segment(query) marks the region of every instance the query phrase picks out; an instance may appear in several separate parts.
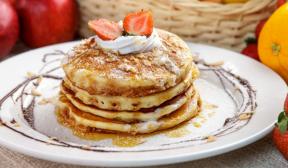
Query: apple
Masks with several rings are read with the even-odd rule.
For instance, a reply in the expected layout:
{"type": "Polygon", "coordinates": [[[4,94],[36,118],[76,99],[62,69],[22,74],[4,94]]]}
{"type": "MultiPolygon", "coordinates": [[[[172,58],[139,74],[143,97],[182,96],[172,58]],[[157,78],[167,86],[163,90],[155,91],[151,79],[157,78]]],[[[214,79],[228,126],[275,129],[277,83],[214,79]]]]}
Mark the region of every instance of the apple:
{"type": "Polygon", "coordinates": [[[13,6],[5,1],[0,1],[0,56],[1,58],[7,55],[15,44],[18,38],[19,34],[19,28],[18,17],[16,12],[13,6]]]}
{"type": "Polygon", "coordinates": [[[74,38],[77,28],[78,12],[77,3],[73,0],[19,0],[17,7],[19,13],[21,26],[21,33],[23,40],[28,46],[33,47],[39,47],[48,45],[72,40],[74,38]]]}
{"type": "Polygon", "coordinates": [[[14,7],[16,6],[16,0],[3,0],[1,1],[5,1],[10,4],[14,7]]]}

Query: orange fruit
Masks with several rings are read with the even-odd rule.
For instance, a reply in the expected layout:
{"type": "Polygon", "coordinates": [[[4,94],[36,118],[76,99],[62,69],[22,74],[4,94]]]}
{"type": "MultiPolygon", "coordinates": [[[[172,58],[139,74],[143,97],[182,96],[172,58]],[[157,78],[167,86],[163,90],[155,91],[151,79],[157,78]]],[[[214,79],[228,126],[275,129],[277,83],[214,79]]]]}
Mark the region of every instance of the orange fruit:
{"type": "Polygon", "coordinates": [[[288,3],[287,3],[282,6],[276,11],[273,14],[268,20],[264,26],[260,34],[258,44],[258,51],[261,62],[263,63],[278,73],[288,82],[288,26],[288,3]]]}

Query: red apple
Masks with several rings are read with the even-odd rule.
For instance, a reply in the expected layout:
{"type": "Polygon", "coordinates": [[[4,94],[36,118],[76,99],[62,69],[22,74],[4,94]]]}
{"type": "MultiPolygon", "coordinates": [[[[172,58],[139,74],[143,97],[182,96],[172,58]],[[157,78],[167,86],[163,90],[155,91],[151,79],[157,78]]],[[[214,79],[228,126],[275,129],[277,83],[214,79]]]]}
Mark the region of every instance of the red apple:
{"type": "Polygon", "coordinates": [[[14,8],[10,4],[5,1],[0,1],[0,57],[2,57],[8,54],[16,42],[18,38],[19,32],[19,28],[18,17],[16,12],[14,8]]]}
{"type": "Polygon", "coordinates": [[[6,1],[7,2],[13,6],[15,7],[16,5],[16,0],[3,0],[1,1],[6,1]]]}
{"type": "Polygon", "coordinates": [[[73,0],[19,0],[17,7],[20,15],[20,20],[22,31],[22,37],[24,41],[28,46],[33,47],[39,47],[51,44],[63,42],[72,40],[74,38],[77,28],[78,11],[76,2],[73,0]]]}

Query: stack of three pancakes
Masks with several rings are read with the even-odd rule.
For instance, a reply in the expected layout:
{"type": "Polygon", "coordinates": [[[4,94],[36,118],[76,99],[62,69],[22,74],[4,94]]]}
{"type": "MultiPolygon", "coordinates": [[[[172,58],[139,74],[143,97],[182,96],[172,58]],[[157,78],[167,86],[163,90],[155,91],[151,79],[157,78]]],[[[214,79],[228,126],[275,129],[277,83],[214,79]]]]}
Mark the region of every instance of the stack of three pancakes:
{"type": "Polygon", "coordinates": [[[157,30],[163,46],[144,53],[121,55],[113,51],[106,50],[98,46],[93,38],[88,39],[73,49],[73,53],[63,65],[63,68],[66,75],[61,85],[59,101],[56,111],[58,115],[58,120],[69,125],[73,129],[84,133],[103,132],[139,134],[144,134],[166,129],[176,126],[192,118],[198,114],[200,106],[200,97],[193,85],[194,80],[198,77],[198,68],[194,65],[192,56],[190,51],[186,44],[177,36],[165,31],[157,30]]]}

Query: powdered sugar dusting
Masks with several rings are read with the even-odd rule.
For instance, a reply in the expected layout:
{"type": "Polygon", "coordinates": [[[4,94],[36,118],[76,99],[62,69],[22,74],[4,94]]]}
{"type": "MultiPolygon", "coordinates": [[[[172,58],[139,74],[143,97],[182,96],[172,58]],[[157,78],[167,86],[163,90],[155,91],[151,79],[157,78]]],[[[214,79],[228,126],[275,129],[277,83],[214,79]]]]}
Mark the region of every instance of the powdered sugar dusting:
{"type": "Polygon", "coordinates": [[[180,70],[178,66],[167,56],[169,55],[164,54],[164,55],[157,57],[155,57],[154,62],[156,62],[156,64],[158,64],[162,66],[165,66],[165,68],[177,75],[180,74],[180,70]]]}

